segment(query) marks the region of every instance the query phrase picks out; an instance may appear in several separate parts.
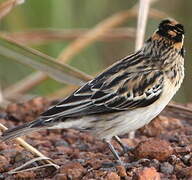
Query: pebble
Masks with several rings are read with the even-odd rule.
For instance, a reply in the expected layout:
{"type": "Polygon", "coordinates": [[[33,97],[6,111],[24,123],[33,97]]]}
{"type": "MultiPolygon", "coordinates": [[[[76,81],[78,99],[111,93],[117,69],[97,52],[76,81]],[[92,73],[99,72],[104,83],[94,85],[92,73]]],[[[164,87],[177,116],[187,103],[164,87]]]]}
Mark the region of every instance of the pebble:
{"type": "Polygon", "coordinates": [[[151,159],[150,166],[155,168],[158,169],[159,169],[160,164],[158,160],[157,159],[153,159],[152,161],[151,159]]]}
{"type": "MultiPolygon", "coordinates": [[[[22,164],[29,159],[33,159],[34,155],[25,153],[24,149],[14,141],[7,143],[0,143],[0,179],[12,180],[13,179],[44,179],[48,180],[52,179],[59,180],[66,180],[70,179],[79,180],[79,179],[86,180],[102,179],[103,180],[129,180],[133,179],[146,180],[159,180],[161,175],[162,179],[190,179],[192,176],[192,157],[191,132],[192,125],[184,119],[180,120],[169,117],[163,117],[160,115],[152,125],[142,131],[138,131],[139,135],[133,140],[128,139],[126,135],[122,138],[123,143],[136,148],[127,154],[122,154],[121,159],[127,165],[126,167],[120,166],[109,168],[102,168],[104,164],[113,164],[114,159],[106,144],[87,133],[83,133],[76,130],[49,130],[37,132],[27,136],[25,139],[37,149],[47,156],[54,160],[55,163],[61,166],[61,169],[53,173],[49,168],[45,168],[39,171],[21,173],[11,176],[7,174],[8,171],[22,164]],[[159,140],[154,138],[148,139],[149,136],[160,138],[166,140],[159,140]]],[[[24,122],[34,120],[49,104],[51,104],[40,98],[26,102],[22,104],[12,104],[7,109],[8,116],[6,119],[0,119],[1,123],[6,124],[6,126],[13,127],[24,122]]],[[[117,147],[116,150],[122,151],[121,147],[114,143],[117,147]]]]}
{"type": "Polygon", "coordinates": [[[126,177],[127,175],[126,170],[124,166],[116,166],[117,172],[120,177],[126,177]]]}
{"type": "Polygon", "coordinates": [[[186,146],[182,147],[178,147],[174,148],[174,150],[176,154],[185,155],[189,153],[190,153],[191,149],[189,146],[186,146]]]}
{"type": "Polygon", "coordinates": [[[165,162],[161,164],[160,167],[160,171],[165,174],[172,174],[174,170],[174,168],[170,163],[166,162],[165,162]]]}
{"type": "Polygon", "coordinates": [[[118,177],[118,174],[114,172],[109,172],[105,178],[103,179],[106,180],[120,180],[121,179],[119,175],[118,177]]]}
{"type": "Polygon", "coordinates": [[[1,155],[0,156],[0,172],[3,172],[7,170],[5,169],[9,166],[9,162],[7,158],[1,155]]]}
{"type": "Polygon", "coordinates": [[[138,173],[138,178],[136,179],[141,180],[160,180],[160,175],[156,170],[156,169],[152,167],[150,168],[145,168],[138,173]]]}
{"type": "Polygon", "coordinates": [[[180,161],[180,160],[176,155],[172,155],[168,158],[168,162],[173,165],[174,165],[180,161]]]}
{"type": "Polygon", "coordinates": [[[64,174],[57,174],[54,178],[54,180],[68,180],[67,176],[64,174]]]}
{"type": "Polygon", "coordinates": [[[177,173],[179,177],[180,175],[180,178],[187,179],[185,178],[189,179],[187,178],[192,178],[192,166],[184,168],[181,168],[177,173]]]}
{"type": "Polygon", "coordinates": [[[28,172],[21,172],[13,175],[13,179],[22,180],[26,180],[35,179],[35,173],[31,171],[26,171],[28,172]]]}
{"type": "Polygon", "coordinates": [[[85,169],[84,168],[80,163],[76,162],[70,162],[68,163],[67,163],[61,166],[60,171],[60,173],[65,175],[66,176],[70,179],[72,179],[76,180],[81,179],[82,175],[85,173],[85,169]]]}
{"type": "Polygon", "coordinates": [[[1,142],[0,145],[0,151],[5,150],[3,149],[8,149],[8,145],[4,142],[1,142]]]}
{"type": "Polygon", "coordinates": [[[186,164],[188,164],[190,159],[192,156],[191,154],[188,154],[182,157],[182,161],[186,164]]]}
{"type": "Polygon", "coordinates": [[[5,176],[2,174],[0,174],[0,180],[5,180],[5,176]]]}
{"type": "Polygon", "coordinates": [[[161,140],[152,138],[138,144],[138,145],[135,149],[134,153],[137,157],[138,158],[145,158],[156,159],[161,161],[165,160],[173,153],[173,149],[167,141],[163,140],[161,140]]]}
{"type": "Polygon", "coordinates": [[[69,145],[67,141],[63,140],[59,140],[55,142],[55,146],[64,146],[68,147],[69,145]]]}

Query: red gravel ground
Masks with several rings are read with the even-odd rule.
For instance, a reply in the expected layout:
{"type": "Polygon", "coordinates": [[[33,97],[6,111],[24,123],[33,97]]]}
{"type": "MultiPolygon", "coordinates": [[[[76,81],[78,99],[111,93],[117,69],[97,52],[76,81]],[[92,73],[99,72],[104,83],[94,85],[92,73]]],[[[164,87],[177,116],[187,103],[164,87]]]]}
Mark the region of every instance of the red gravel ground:
{"type": "MultiPolygon", "coordinates": [[[[123,142],[133,148],[132,152],[122,154],[122,150],[116,142],[112,142],[120,154],[123,161],[127,163],[126,167],[121,166],[111,167],[106,167],[110,162],[114,162],[114,159],[106,145],[89,134],[70,129],[66,130],[46,130],[29,135],[24,138],[27,142],[33,146],[45,155],[53,159],[55,163],[62,167],[56,171],[51,167],[10,175],[7,172],[14,168],[20,166],[31,159],[36,158],[32,154],[13,141],[0,143],[0,179],[36,179],[75,180],[91,180],[95,179],[100,180],[127,180],[131,179],[148,180],[171,179],[188,179],[192,178],[192,113],[176,108],[165,108],[167,109],[147,126],[137,131],[135,139],[128,139],[128,134],[122,137],[123,142]]],[[[48,107],[52,103],[42,98],[37,98],[22,104],[10,104],[6,110],[0,110],[0,122],[8,127],[13,127],[20,124],[34,120],[38,115],[48,107]]],[[[192,106],[188,104],[188,108],[191,108],[192,106]]],[[[38,163],[33,163],[34,167],[38,163]]]]}

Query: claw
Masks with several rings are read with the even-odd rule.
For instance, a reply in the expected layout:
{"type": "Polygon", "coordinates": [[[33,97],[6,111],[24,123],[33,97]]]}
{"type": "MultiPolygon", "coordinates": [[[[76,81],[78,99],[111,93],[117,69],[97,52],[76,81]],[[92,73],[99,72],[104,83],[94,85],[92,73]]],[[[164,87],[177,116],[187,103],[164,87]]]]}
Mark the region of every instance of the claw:
{"type": "Polygon", "coordinates": [[[124,144],[118,136],[114,136],[114,138],[119,145],[120,145],[123,150],[123,153],[127,153],[131,151],[133,151],[134,148],[133,147],[129,147],[129,146],[124,144]]]}

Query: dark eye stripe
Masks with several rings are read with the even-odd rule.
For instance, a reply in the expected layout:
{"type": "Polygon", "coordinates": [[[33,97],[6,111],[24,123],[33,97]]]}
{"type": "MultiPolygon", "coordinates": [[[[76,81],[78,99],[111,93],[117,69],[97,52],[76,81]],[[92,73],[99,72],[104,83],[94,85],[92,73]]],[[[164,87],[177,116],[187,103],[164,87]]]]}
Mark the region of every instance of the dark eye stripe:
{"type": "Polygon", "coordinates": [[[183,25],[179,24],[175,25],[175,26],[178,32],[184,33],[184,29],[183,25]]]}
{"type": "Polygon", "coordinates": [[[178,33],[179,32],[180,33],[184,33],[184,29],[183,31],[182,27],[179,26],[179,28],[177,25],[173,26],[169,25],[168,24],[167,29],[171,29],[170,30],[175,32],[178,33]]]}
{"type": "Polygon", "coordinates": [[[170,30],[175,32],[176,33],[184,33],[184,30],[181,24],[181,27],[180,24],[175,25],[175,26],[168,24],[167,24],[162,27],[160,28],[165,31],[166,29],[166,31],[170,30]]]}

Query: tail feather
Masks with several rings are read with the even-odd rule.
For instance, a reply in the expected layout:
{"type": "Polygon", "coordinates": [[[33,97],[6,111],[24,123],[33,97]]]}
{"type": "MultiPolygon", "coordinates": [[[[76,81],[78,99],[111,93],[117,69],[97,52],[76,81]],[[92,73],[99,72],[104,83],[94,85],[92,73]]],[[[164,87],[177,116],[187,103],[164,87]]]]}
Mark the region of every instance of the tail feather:
{"type": "Polygon", "coordinates": [[[1,137],[0,135],[0,141],[5,141],[13,139],[27,134],[31,133],[40,129],[45,128],[45,126],[43,126],[43,120],[41,119],[28,123],[26,123],[20,126],[14,127],[16,128],[9,129],[4,132],[3,133],[1,137]]]}

